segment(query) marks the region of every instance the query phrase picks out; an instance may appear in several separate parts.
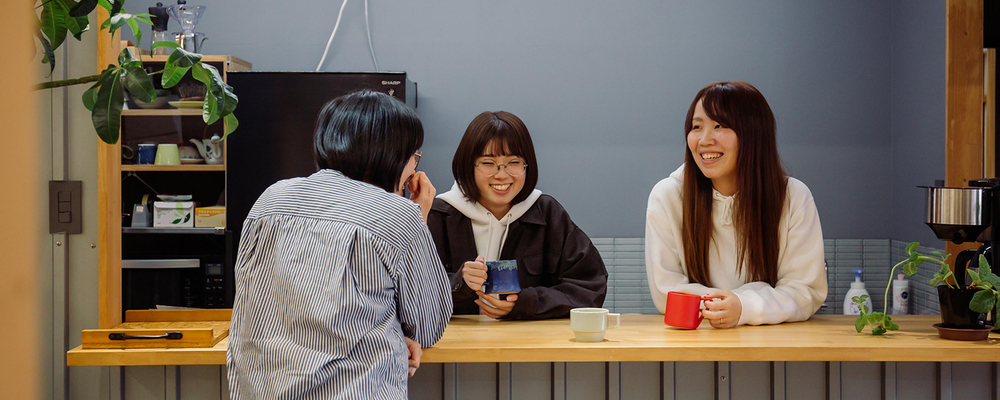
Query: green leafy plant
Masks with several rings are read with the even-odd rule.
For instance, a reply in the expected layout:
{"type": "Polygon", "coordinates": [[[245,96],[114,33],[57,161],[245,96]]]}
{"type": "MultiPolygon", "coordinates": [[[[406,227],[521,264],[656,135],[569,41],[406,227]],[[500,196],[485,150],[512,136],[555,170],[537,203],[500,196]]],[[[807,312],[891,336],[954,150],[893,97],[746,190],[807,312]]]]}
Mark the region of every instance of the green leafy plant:
{"type": "MultiPolygon", "coordinates": [[[[202,56],[179,48],[174,42],[160,41],[151,44],[150,51],[161,47],[172,48],[173,52],[164,64],[163,70],[147,73],[143,65],[141,52],[137,55],[129,48],[122,49],[118,57],[118,65],[110,65],[99,74],[86,77],[47,82],[38,86],[42,89],[97,82],[83,94],[82,102],[91,111],[93,124],[98,135],[104,143],[113,144],[118,142],[126,91],[139,101],[152,102],[157,96],[150,75],[161,74],[161,86],[166,89],[177,85],[189,71],[194,79],[204,84],[206,90],[202,114],[205,124],[212,124],[222,119],[226,125],[223,140],[238,126],[238,121],[233,112],[237,106],[238,100],[231,87],[224,82],[218,70],[211,65],[201,62],[202,56]]],[[[50,73],[56,68],[54,51],[64,42],[68,32],[81,41],[81,35],[89,29],[89,14],[99,6],[107,10],[110,16],[102,25],[101,29],[108,29],[112,36],[120,28],[128,26],[140,44],[142,39],[139,23],[152,25],[149,14],[131,14],[122,12],[123,0],[42,0],[40,5],[39,32],[36,36],[40,42],[44,53],[42,62],[50,65],[50,73]]]]}
{"type": "Polygon", "coordinates": [[[917,266],[926,261],[931,261],[940,264],[941,268],[935,275],[931,283],[941,282],[953,286],[947,280],[952,274],[946,261],[952,254],[945,255],[938,251],[931,251],[932,256],[921,255],[916,250],[919,245],[919,242],[912,242],[906,248],[907,258],[894,265],[889,274],[890,278],[886,288],[883,312],[872,312],[863,304],[868,295],[855,296],[851,300],[860,305],[860,314],[855,321],[855,327],[858,333],[862,332],[865,327],[870,325],[872,329],[872,335],[882,335],[889,331],[899,330],[899,326],[892,321],[890,316],[886,314],[889,290],[896,267],[903,266],[903,274],[911,277],[917,273],[917,266]]]}
{"type": "MultiPolygon", "coordinates": [[[[981,253],[979,256],[979,272],[970,270],[967,272],[974,282],[968,287],[981,289],[975,293],[970,303],[969,308],[975,312],[987,314],[997,309],[994,307],[1000,302],[1000,293],[997,288],[1000,288],[1000,278],[992,272],[989,264],[986,258],[981,253]]],[[[995,315],[994,322],[1000,315],[1000,310],[997,310],[995,315]]]]}

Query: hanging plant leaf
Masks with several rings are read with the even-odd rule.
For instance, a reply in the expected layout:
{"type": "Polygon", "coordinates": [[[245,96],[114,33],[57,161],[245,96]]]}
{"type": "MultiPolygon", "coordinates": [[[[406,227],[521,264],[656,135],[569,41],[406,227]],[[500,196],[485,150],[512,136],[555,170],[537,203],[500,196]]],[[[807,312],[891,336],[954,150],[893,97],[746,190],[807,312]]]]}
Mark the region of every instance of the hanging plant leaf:
{"type": "Polygon", "coordinates": [[[179,48],[179,46],[176,42],[170,41],[157,41],[152,43],[151,47],[151,51],[157,48],[164,47],[168,48],[175,49],[179,48]]]}
{"type": "Polygon", "coordinates": [[[164,66],[163,73],[161,79],[161,84],[165,89],[175,86],[183,77],[192,66],[200,62],[202,57],[200,54],[192,53],[180,48],[175,48],[174,52],[170,54],[167,61],[164,66]]]}
{"type": "Polygon", "coordinates": [[[113,5],[107,0],[98,0],[97,4],[106,10],[110,13],[113,9],[113,5]]]}
{"type": "Polygon", "coordinates": [[[44,54],[42,61],[42,63],[48,63],[50,67],[49,75],[54,71],[55,65],[55,61],[54,52],[52,47],[49,41],[42,36],[36,33],[36,34],[42,45],[44,54]]]}
{"type": "Polygon", "coordinates": [[[124,2],[124,0],[110,0],[113,1],[112,6],[113,7],[109,10],[110,14],[110,15],[114,16],[120,13],[123,8],[124,2]]]}
{"type": "Polygon", "coordinates": [[[120,119],[124,101],[124,92],[120,80],[121,68],[116,67],[114,72],[106,76],[102,76],[97,98],[92,115],[93,122],[99,136],[105,143],[114,144],[118,142],[120,126],[120,119]]]}
{"type": "Polygon", "coordinates": [[[122,82],[125,88],[138,100],[148,103],[154,101],[156,97],[155,89],[147,73],[141,66],[128,65],[123,67],[122,82]]]}
{"type": "Polygon", "coordinates": [[[192,70],[192,76],[197,80],[205,84],[207,89],[203,109],[203,118],[206,124],[213,124],[221,118],[232,113],[237,106],[238,100],[232,91],[232,87],[226,84],[223,80],[216,67],[203,63],[194,66],[192,70]]]}
{"type": "Polygon", "coordinates": [[[109,75],[114,74],[118,67],[110,64],[102,73],[98,81],[83,93],[82,100],[84,105],[89,111],[93,111],[95,105],[97,101],[98,91],[102,81],[103,82],[107,81],[109,75]]]}
{"type": "Polygon", "coordinates": [[[126,47],[119,53],[119,57],[118,59],[119,65],[123,67],[127,66],[144,67],[140,59],[136,58],[130,47],[126,47]]]}
{"type": "Polygon", "coordinates": [[[80,17],[89,15],[96,7],[98,3],[98,0],[82,0],[74,5],[69,11],[69,15],[72,17],[80,17]]]}
{"type": "MultiPolygon", "coordinates": [[[[126,19],[127,23],[136,39],[136,43],[135,44],[138,48],[141,44],[142,33],[139,27],[135,17],[126,19]]],[[[141,53],[140,56],[141,58],[141,53]]]]}
{"type": "MultiPolygon", "coordinates": [[[[89,18],[87,14],[80,16],[73,16],[73,9],[79,4],[72,0],[60,0],[69,11],[65,22],[69,31],[78,41],[82,40],[82,33],[86,32],[89,28],[89,18]]],[[[94,4],[96,7],[96,0],[94,0],[94,4]]],[[[86,12],[89,14],[90,11],[86,12]]]]}
{"type": "Polygon", "coordinates": [[[66,19],[68,17],[69,11],[62,2],[50,0],[42,3],[43,9],[41,13],[41,30],[49,40],[53,50],[57,49],[65,39],[67,30],[66,19]]]}
{"type": "Polygon", "coordinates": [[[102,24],[101,29],[108,29],[112,36],[118,29],[127,24],[132,17],[132,15],[127,13],[120,13],[113,16],[108,19],[102,24]]]}
{"type": "Polygon", "coordinates": [[[234,113],[230,113],[224,117],[225,129],[224,134],[220,140],[225,140],[227,136],[231,133],[236,130],[239,125],[239,123],[234,113]]]}

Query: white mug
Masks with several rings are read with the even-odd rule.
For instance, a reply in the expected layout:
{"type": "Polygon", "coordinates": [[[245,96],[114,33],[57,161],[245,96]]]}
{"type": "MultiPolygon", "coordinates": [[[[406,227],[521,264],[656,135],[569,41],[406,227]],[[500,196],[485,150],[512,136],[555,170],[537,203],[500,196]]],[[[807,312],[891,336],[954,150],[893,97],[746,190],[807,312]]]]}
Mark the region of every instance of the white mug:
{"type": "Polygon", "coordinates": [[[606,330],[613,329],[620,327],[620,313],[610,313],[609,310],[601,308],[576,308],[571,310],[570,315],[571,329],[574,331],[577,341],[590,342],[598,342],[603,340],[606,330]]]}

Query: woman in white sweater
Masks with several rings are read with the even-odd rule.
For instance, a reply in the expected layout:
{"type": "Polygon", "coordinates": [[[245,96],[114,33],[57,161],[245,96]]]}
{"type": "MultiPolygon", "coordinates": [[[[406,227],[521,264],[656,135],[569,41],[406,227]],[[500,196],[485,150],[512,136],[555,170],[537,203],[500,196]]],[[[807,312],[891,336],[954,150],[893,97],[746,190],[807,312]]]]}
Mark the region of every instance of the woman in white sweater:
{"type": "Polygon", "coordinates": [[[664,312],[668,292],[677,291],[712,297],[705,305],[704,316],[714,328],[729,328],[744,324],[757,325],[806,320],[819,309],[827,294],[822,233],[818,215],[810,190],[800,181],[787,176],[781,166],[775,139],[776,124],[772,111],[761,93],[749,83],[734,81],[713,83],[699,91],[688,111],[685,123],[687,146],[685,164],[655,185],[650,194],[647,207],[645,252],[647,273],[653,299],[660,312],[664,312]]]}

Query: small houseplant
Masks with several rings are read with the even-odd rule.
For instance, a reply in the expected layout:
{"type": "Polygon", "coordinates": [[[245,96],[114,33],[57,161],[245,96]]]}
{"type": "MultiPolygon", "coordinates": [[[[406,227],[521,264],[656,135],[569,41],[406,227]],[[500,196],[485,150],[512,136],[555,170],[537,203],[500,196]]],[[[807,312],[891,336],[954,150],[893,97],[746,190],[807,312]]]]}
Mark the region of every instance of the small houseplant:
{"type": "MultiPolygon", "coordinates": [[[[894,265],[890,272],[890,282],[887,284],[883,312],[872,312],[863,304],[868,295],[854,297],[851,299],[861,305],[861,313],[855,321],[855,327],[858,333],[862,332],[865,326],[872,326],[872,335],[882,335],[888,331],[898,330],[899,326],[891,321],[891,317],[886,314],[887,300],[891,279],[897,267],[903,266],[903,273],[910,277],[917,273],[917,266],[926,261],[931,261],[941,265],[939,269],[931,280],[931,285],[940,284],[946,289],[953,290],[961,290],[958,286],[951,281],[954,275],[947,261],[951,254],[945,255],[938,251],[932,251],[931,256],[923,255],[917,252],[918,242],[912,242],[906,248],[907,258],[894,265]]],[[[995,309],[995,305],[1000,301],[1000,277],[992,273],[988,262],[983,255],[979,255],[979,271],[967,271],[973,282],[968,288],[975,291],[967,307],[972,311],[985,314],[989,313],[995,309]]]]}
{"type": "MultiPolygon", "coordinates": [[[[124,107],[126,91],[137,100],[148,103],[153,102],[157,95],[149,75],[161,74],[161,86],[166,89],[177,85],[189,70],[194,79],[205,85],[205,98],[202,117],[206,124],[212,124],[224,119],[226,126],[223,139],[239,125],[234,113],[238,100],[231,87],[224,82],[221,75],[214,66],[201,62],[202,56],[179,48],[174,42],[160,41],[151,44],[150,50],[165,46],[174,50],[165,63],[163,70],[149,73],[144,69],[141,52],[137,54],[127,47],[120,52],[117,65],[110,65],[98,75],[48,82],[38,85],[42,89],[97,82],[82,95],[83,104],[91,111],[93,124],[101,140],[111,145],[119,141],[120,118],[124,107]]],[[[109,30],[112,35],[120,28],[128,26],[140,44],[142,39],[138,23],[153,24],[148,18],[150,14],[131,14],[123,12],[124,0],[40,0],[39,30],[36,36],[43,49],[43,63],[49,64],[51,72],[55,67],[55,50],[63,43],[69,33],[79,41],[83,33],[89,30],[89,15],[99,6],[107,10],[110,16],[100,28],[109,30]]]]}

